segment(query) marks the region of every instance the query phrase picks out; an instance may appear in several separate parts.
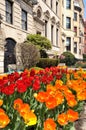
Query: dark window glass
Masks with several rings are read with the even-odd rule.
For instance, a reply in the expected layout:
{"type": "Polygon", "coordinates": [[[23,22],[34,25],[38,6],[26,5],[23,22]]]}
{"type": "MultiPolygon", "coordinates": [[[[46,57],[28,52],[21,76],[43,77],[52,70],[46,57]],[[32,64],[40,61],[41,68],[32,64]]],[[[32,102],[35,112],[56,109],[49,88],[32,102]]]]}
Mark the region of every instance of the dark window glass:
{"type": "Polygon", "coordinates": [[[45,21],[45,37],[47,37],[47,21],[45,21]]]}
{"type": "Polygon", "coordinates": [[[77,42],[74,42],[74,53],[77,53],[77,42]]]}
{"type": "Polygon", "coordinates": [[[67,9],[71,9],[71,0],[66,0],[66,7],[67,9]]]}
{"type": "Polygon", "coordinates": [[[56,14],[58,14],[58,2],[56,2],[56,14]]]}
{"type": "Polygon", "coordinates": [[[77,13],[74,12],[74,21],[77,21],[77,13]]]}
{"type": "Polygon", "coordinates": [[[58,46],[58,29],[56,29],[56,43],[58,46]]]}
{"type": "Polygon", "coordinates": [[[11,25],[12,23],[12,2],[11,2],[8,0],[6,0],[6,22],[10,23],[11,25]]]}
{"type": "Polygon", "coordinates": [[[64,28],[64,15],[62,13],[62,24],[64,28]]]}
{"type": "Polygon", "coordinates": [[[66,50],[69,51],[71,50],[71,39],[72,38],[68,37],[66,39],[66,50]]]}
{"type": "Polygon", "coordinates": [[[70,17],[66,17],[66,28],[69,29],[71,28],[71,18],[70,17]]]}
{"type": "Polygon", "coordinates": [[[53,45],[53,25],[51,25],[51,42],[53,45]]]}
{"type": "Polygon", "coordinates": [[[77,27],[74,27],[74,31],[76,37],[77,35],[77,27]]]}
{"type": "Polygon", "coordinates": [[[24,10],[22,10],[22,28],[23,30],[27,30],[27,12],[24,10]]]}
{"type": "Polygon", "coordinates": [[[54,1],[52,0],[51,1],[51,7],[52,9],[52,5],[53,3],[52,2],[54,1]]]}

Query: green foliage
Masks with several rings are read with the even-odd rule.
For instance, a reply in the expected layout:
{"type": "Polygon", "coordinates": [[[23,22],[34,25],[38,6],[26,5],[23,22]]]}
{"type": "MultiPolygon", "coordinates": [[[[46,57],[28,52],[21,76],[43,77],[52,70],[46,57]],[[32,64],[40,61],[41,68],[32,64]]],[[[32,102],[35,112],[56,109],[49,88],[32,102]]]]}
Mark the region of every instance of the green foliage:
{"type": "Polygon", "coordinates": [[[45,37],[42,36],[38,34],[29,34],[27,37],[27,41],[29,41],[35,45],[39,46],[41,50],[42,49],[51,49],[51,44],[49,40],[45,37]]]}
{"type": "Polygon", "coordinates": [[[41,49],[40,52],[41,58],[48,58],[48,55],[45,50],[41,49]]]}
{"type": "Polygon", "coordinates": [[[64,63],[68,66],[74,65],[75,63],[75,56],[70,52],[63,52],[62,55],[66,57],[63,59],[61,59],[61,63],[64,63]]]}
{"type": "Polygon", "coordinates": [[[86,68],[86,62],[78,61],[77,63],[76,61],[75,67],[78,68],[86,68]]]}
{"type": "Polygon", "coordinates": [[[36,66],[43,68],[54,66],[57,66],[58,64],[58,60],[56,59],[43,58],[40,58],[40,59],[36,66]]]}
{"type": "Polygon", "coordinates": [[[21,55],[21,59],[23,66],[24,70],[26,68],[29,68],[35,66],[39,60],[40,56],[40,53],[37,47],[34,45],[30,43],[25,42],[21,44],[20,47],[21,55]]]}

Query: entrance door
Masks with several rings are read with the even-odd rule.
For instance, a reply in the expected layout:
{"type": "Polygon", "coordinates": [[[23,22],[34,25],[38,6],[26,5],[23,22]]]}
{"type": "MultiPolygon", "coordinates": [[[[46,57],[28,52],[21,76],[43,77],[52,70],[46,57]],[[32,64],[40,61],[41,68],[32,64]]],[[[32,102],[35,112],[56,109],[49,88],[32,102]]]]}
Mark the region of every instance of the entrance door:
{"type": "Polygon", "coordinates": [[[8,65],[11,64],[16,64],[16,60],[15,51],[15,47],[16,43],[13,39],[9,38],[7,38],[6,41],[5,49],[4,56],[4,72],[8,72],[8,65]]]}

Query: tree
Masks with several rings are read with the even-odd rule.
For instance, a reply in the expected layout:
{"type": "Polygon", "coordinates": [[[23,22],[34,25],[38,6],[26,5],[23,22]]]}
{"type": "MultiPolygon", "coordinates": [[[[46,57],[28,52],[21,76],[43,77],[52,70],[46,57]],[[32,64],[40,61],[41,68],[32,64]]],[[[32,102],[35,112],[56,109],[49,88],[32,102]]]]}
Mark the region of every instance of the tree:
{"type": "Polygon", "coordinates": [[[35,45],[36,45],[41,49],[48,49],[46,50],[51,49],[51,44],[49,40],[45,37],[38,34],[31,34],[27,36],[27,41],[28,41],[34,44],[35,45]]]}

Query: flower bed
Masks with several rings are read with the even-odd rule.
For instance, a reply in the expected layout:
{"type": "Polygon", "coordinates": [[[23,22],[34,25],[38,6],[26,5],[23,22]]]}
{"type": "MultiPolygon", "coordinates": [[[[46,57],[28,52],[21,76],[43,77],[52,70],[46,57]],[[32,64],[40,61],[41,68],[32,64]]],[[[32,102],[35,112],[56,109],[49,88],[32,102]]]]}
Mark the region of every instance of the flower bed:
{"type": "Polygon", "coordinates": [[[66,66],[62,67],[58,66],[60,67],[54,67],[48,68],[41,70],[36,70],[32,69],[29,71],[30,70],[25,70],[25,71],[21,73],[16,72],[4,76],[0,76],[0,128],[4,130],[56,130],[60,130],[58,129],[66,130],[70,130],[74,128],[74,122],[79,119],[80,112],[82,111],[84,103],[86,99],[86,72],[81,69],[77,71],[73,70],[68,70],[66,66]]]}

